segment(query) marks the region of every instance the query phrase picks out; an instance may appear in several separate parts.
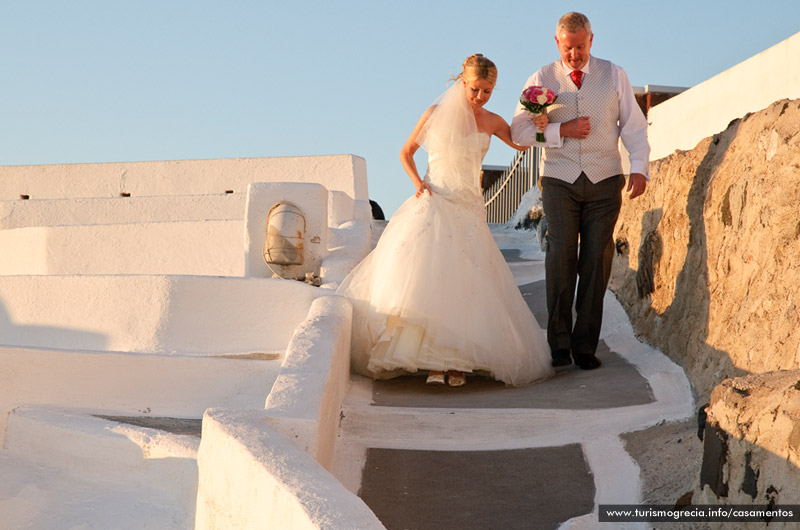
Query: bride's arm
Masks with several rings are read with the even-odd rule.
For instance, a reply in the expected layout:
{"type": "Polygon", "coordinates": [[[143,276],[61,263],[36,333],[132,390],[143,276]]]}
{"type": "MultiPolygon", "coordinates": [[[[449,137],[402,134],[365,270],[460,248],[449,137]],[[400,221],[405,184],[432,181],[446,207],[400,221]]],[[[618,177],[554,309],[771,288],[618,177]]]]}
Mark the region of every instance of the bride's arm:
{"type": "Polygon", "coordinates": [[[429,187],[420,177],[414,159],[414,155],[420,146],[416,141],[421,131],[435,107],[431,105],[423,114],[418,121],[410,135],[403,146],[400,153],[400,158],[402,165],[414,184],[416,191],[415,196],[419,197],[427,190],[430,195],[431,191],[429,187]]]}
{"type": "MultiPolygon", "coordinates": [[[[493,134],[509,146],[520,151],[525,151],[531,147],[529,146],[519,145],[513,142],[509,124],[500,116],[496,114],[493,114],[493,123],[494,127],[493,134]]],[[[543,113],[535,118],[534,124],[538,129],[542,130],[547,126],[548,122],[547,115],[543,113]]]]}

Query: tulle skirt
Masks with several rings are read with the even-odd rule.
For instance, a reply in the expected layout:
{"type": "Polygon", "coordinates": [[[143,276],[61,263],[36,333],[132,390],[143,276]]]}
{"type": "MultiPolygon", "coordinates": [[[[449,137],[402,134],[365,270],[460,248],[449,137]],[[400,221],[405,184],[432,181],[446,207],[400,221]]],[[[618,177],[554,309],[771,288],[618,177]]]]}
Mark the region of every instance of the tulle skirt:
{"type": "Polygon", "coordinates": [[[552,376],[551,358],[544,334],[521,295],[512,275],[487,226],[480,195],[452,194],[434,187],[434,194],[409,198],[393,215],[376,247],[347,277],[337,291],[351,299],[354,306],[352,365],[356,372],[374,378],[388,378],[423,370],[455,370],[484,374],[511,385],[520,385],[552,376]]]}

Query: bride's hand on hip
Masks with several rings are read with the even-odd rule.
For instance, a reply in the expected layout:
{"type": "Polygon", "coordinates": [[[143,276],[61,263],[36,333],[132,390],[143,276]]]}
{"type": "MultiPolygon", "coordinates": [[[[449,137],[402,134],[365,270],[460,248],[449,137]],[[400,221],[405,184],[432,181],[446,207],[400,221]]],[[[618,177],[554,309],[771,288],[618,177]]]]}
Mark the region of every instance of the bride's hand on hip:
{"type": "Polygon", "coordinates": [[[430,196],[431,194],[432,196],[432,192],[427,182],[423,181],[417,186],[416,194],[415,192],[415,197],[419,198],[423,195],[426,190],[430,196]]]}

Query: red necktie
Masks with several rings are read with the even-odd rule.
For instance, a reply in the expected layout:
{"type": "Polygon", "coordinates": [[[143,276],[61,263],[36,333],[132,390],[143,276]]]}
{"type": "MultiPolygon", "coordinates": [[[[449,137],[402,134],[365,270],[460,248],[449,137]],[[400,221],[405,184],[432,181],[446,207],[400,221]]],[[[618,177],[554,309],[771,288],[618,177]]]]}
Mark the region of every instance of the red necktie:
{"type": "Polygon", "coordinates": [[[581,81],[583,73],[582,71],[578,70],[573,70],[570,74],[570,76],[577,87],[579,90],[581,87],[581,81]]]}

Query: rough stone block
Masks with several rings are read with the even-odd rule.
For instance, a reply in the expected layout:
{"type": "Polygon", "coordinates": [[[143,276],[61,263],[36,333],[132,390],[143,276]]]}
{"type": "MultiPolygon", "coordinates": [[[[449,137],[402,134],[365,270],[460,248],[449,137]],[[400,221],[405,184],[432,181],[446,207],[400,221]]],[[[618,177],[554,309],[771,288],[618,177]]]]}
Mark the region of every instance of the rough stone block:
{"type": "MultiPolygon", "coordinates": [[[[784,505],[800,503],[800,493],[796,486],[800,481],[800,458],[795,439],[800,421],[800,370],[755,374],[726,380],[715,388],[711,396],[706,427],[701,486],[707,485],[717,498],[724,497],[727,504],[773,504],[784,505]]],[[[706,489],[706,501],[716,501],[706,489]]]]}

